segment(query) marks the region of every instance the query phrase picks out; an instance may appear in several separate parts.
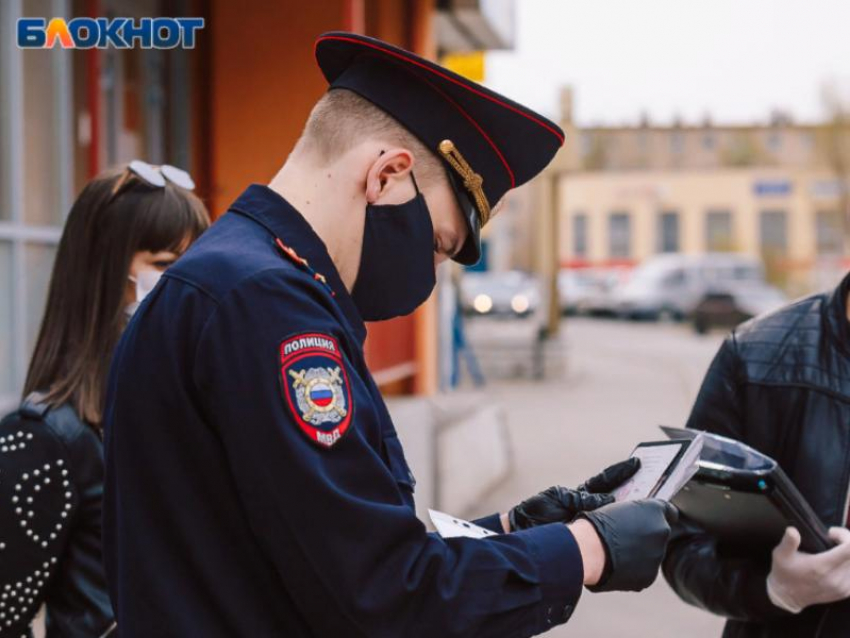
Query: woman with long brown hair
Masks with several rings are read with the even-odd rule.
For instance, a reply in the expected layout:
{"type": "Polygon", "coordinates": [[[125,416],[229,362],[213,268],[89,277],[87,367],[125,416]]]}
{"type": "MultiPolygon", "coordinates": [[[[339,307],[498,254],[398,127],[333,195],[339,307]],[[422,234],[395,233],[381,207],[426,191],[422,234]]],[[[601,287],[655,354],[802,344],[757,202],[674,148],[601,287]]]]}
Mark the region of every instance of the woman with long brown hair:
{"type": "Polygon", "coordinates": [[[47,638],[103,636],[113,631],[114,623],[101,562],[101,510],[103,466],[101,431],[106,383],[112,353],[133,312],[164,270],[209,226],[209,215],[200,199],[191,192],[194,184],[186,172],[167,165],[157,167],[135,160],[125,167],[104,173],[87,184],[70,210],[58,250],[48,292],[46,309],[27,376],[21,407],[0,422],[0,638],[29,636],[32,618],[42,604],[46,605],[47,638]]]}

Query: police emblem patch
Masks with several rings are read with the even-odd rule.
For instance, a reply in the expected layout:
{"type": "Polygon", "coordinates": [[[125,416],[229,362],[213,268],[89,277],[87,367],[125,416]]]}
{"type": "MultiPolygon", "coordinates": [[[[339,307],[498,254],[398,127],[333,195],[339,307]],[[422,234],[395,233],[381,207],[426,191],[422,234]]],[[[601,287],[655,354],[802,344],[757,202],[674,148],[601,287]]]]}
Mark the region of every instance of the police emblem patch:
{"type": "Polygon", "coordinates": [[[324,447],[330,447],[340,440],[350,426],[352,409],[350,386],[338,342],[332,336],[316,333],[304,333],[287,338],[280,345],[281,379],[287,404],[301,430],[315,443],[324,447]]]}

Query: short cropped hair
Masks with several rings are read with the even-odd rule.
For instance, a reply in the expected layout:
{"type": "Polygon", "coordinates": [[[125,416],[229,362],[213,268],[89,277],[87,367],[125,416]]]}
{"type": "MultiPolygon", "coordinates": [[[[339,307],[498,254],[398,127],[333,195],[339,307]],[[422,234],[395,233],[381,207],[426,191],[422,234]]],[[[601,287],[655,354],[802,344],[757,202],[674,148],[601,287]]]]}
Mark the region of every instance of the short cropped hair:
{"type": "Polygon", "coordinates": [[[443,165],[436,155],[398,121],[389,114],[361,96],[347,89],[331,89],[315,105],[306,123],[304,131],[298,145],[317,156],[321,162],[328,162],[349,150],[361,142],[371,138],[379,138],[390,144],[411,150],[415,160],[414,173],[418,182],[427,183],[446,177],[443,165]]]}

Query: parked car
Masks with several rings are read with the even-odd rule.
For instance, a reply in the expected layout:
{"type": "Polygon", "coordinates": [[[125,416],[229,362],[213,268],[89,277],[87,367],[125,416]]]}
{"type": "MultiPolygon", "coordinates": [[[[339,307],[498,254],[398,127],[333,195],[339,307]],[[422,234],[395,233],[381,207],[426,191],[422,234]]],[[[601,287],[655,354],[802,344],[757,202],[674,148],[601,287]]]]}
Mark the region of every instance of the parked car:
{"type": "Polygon", "coordinates": [[[579,314],[597,316],[613,316],[615,310],[613,292],[627,281],[630,274],[630,269],[622,266],[614,267],[598,267],[575,269],[562,269],[558,275],[559,298],[562,314],[579,314]]]}
{"type": "Polygon", "coordinates": [[[601,306],[600,301],[609,294],[613,283],[610,270],[598,268],[583,268],[579,269],[563,269],[559,271],[557,280],[560,306],[562,314],[590,314],[595,307],[601,306]]]}
{"type": "Polygon", "coordinates": [[[653,257],[634,270],[630,280],[613,292],[614,311],[617,316],[634,319],[652,319],[667,318],[681,321],[689,316],[710,290],[724,290],[733,285],[764,284],[764,268],[758,259],[744,255],[721,253],[710,253],[697,256],[673,254],[653,257]]]}
{"type": "Polygon", "coordinates": [[[461,283],[461,302],[464,313],[468,315],[479,316],[523,317],[532,314],[540,305],[540,286],[537,278],[521,271],[514,270],[503,272],[469,272],[464,274],[461,283]]]}
{"type": "Polygon", "coordinates": [[[788,301],[784,293],[775,287],[764,284],[747,283],[743,285],[731,286],[724,290],[718,289],[709,291],[697,305],[693,314],[693,323],[695,331],[703,335],[713,328],[730,329],[747,320],[782,307],[788,301]]]}

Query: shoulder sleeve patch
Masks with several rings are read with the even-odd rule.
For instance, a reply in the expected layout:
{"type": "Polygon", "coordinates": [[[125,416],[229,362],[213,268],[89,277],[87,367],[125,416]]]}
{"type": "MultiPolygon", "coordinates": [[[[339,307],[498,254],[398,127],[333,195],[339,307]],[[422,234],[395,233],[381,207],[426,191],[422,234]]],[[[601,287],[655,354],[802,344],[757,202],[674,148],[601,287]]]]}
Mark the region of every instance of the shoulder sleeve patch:
{"type": "Polygon", "coordinates": [[[353,408],[350,385],[338,341],[329,335],[318,333],[302,333],[284,339],[279,346],[279,351],[282,386],[285,402],[298,426],[312,442],[322,447],[330,448],[342,438],[350,427],[353,408]]]}

